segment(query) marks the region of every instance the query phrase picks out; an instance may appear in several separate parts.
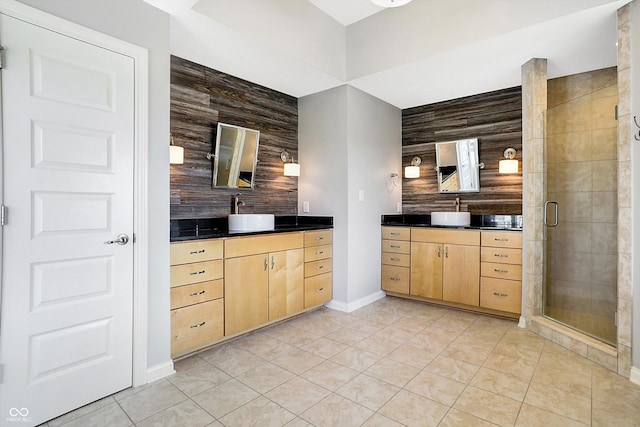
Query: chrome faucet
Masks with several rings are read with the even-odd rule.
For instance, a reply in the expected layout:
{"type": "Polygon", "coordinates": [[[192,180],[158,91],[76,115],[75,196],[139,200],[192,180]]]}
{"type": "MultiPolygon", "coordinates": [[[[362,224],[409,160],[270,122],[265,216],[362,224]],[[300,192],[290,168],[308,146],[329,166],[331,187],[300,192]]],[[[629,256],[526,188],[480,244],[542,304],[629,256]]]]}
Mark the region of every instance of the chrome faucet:
{"type": "Polygon", "coordinates": [[[460,198],[458,197],[457,196],[454,203],[456,208],[456,212],[460,212],[460,198]]]}
{"type": "Polygon", "coordinates": [[[234,212],[235,214],[239,214],[239,207],[241,206],[245,206],[245,202],[241,201],[239,197],[241,196],[241,193],[238,193],[232,197],[234,197],[234,212]]]}

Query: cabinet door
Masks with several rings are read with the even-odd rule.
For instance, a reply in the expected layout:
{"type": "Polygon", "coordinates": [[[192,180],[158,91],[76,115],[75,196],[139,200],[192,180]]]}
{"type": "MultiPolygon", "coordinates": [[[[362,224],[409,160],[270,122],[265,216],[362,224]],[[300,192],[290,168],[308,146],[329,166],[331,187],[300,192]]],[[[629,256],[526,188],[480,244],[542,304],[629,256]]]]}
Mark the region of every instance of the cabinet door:
{"type": "Polygon", "coordinates": [[[411,245],[411,268],[410,291],[411,295],[419,296],[436,299],[442,299],[442,275],[443,245],[435,243],[421,243],[413,242],[411,245]]]}
{"type": "Polygon", "coordinates": [[[304,253],[303,249],[297,249],[279,252],[269,253],[269,320],[274,320],[296,312],[301,311],[304,307],[304,268],[303,263],[304,253]]]}
{"type": "Polygon", "coordinates": [[[229,259],[225,259],[225,295],[224,299],[225,313],[225,335],[231,335],[267,322],[268,318],[269,281],[269,254],[255,255],[229,259]]]}
{"type": "Polygon", "coordinates": [[[469,246],[445,244],[444,249],[443,276],[443,300],[453,302],[475,306],[479,306],[479,287],[480,265],[480,247],[476,246],[469,246]]]}

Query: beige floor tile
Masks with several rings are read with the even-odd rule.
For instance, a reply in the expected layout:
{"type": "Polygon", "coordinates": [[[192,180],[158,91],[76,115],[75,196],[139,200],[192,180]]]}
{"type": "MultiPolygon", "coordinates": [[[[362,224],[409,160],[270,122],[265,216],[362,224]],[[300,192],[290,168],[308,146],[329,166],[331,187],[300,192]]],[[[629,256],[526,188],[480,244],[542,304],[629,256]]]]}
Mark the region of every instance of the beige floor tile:
{"type": "Polygon", "coordinates": [[[441,403],[448,406],[452,406],[467,386],[464,384],[438,375],[427,371],[422,371],[404,387],[404,389],[441,403]]]}
{"type": "Polygon", "coordinates": [[[513,426],[516,420],[521,406],[520,402],[471,386],[468,386],[453,406],[456,409],[501,426],[513,426]]]}
{"type": "Polygon", "coordinates": [[[259,394],[245,385],[234,379],[232,379],[195,396],[192,399],[210,414],[217,418],[220,418],[259,396],[259,394]]]}
{"type": "Polygon", "coordinates": [[[594,371],[592,382],[593,402],[597,401],[607,404],[611,407],[620,409],[631,413],[640,412],[640,386],[632,383],[627,379],[615,373],[604,370],[594,371]]]}
{"type": "Polygon", "coordinates": [[[199,357],[191,357],[175,363],[174,366],[176,373],[167,379],[184,393],[188,396],[193,396],[230,379],[229,375],[199,357]]]}
{"type": "Polygon", "coordinates": [[[462,343],[460,343],[456,340],[447,347],[441,352],[441,355],[477,365],[482,365],[488,357],[491,352],[491,349],[483,349],[466,345],[462,343]]]}
{"type": "Polygon", "coordinates": [[[380,359],[380,356],[360,348],[355,347],[351,347],[332,357],[331,360],[342,365],[360,372],[362,372],[374,364],[378,360],[380,359]]]}
{"type": "Polygon", "coordinates": [[[375,333],[377,334],[372,335],[357,343],[354,347],[362,349],[379,356],[384,356],[397,348],[404,343],[402,341],[391,338],[385,337],[380,335],[380,333],[375,333]]]}
{"type": "Polygon", "coordinates": [[[523,401],[530,383],[515,376],[483,367],[477,373],[470,383],[473,386],[521,402],[523,401]]]}
{"type": "Polygon", "coordinates": [[[442,333],[430,331],[425,329],[406,342],[406,344],[429,352],[438,353],[442,352],[455,338],[455,336],[449,335],[442,333]]]}
{"type": "Polygon", "coordinates": [[[374,412],[354,402],[336,394],[332,394],[314,406],[303,413],[302,418],[306,420],[316,427],[356,426],[360,425],[373,415],[374,412]]]}
{"type": "Polygon", "coordinates": [[[296,418],[285,425],[285,427],[313,427],[313,426],[303,419],[299,417],[296,417],[296,418]]]}
{"type": "Polygon", "coordinates": [[[418,368],[398,362],[389,358],[382,358],[364,372],[367,374],[374,377],[399,387],[403,387],[417,375],[421,371],[418,368]]]}
{"type": "Polygon", "coordinates": [[[439,356],[431,362],[425,369],[428,371],[462,383],[469,383],[481,366],[444,356],[439,356]]]}
{"type": "Polygon", "coordinates": [[[411,316],[403,317],[387,327],[396,327],[408,331],[415,333],[418,333],[427,327],[431,322],[423,319],[419,317],[415,317],[411,316]]]}
{"type": "Polygon", "coordinates": [[[585,424],[561,416],[527,404],[523,404],[515,424],[516,427],[536,427],[545,426],[580,427],[590,424],[585,424]]]}
{"type": "Polygon", "coordinates": [[[279,386],[265,394],[266,397],[290,411],[298,415],[328,396],[332,392],[301,377],[296,377],[279,386]]]}
{"type": "MultiPolygon", "coordinates": [[[[104,398],[81,407],[78,409],[51,420],[47,423],[49,427],[59,427],[66,424],[71,422],[75,419],[80,418],[86,415],[96,411],[104,407],[113,404],[116,400],[111,396],[108,397],[104,398]]],[[[133,388],[124,390],[130,393],[133,388]]]]}
{"type": "Polygon", "coordinates": [[[622,409],[618,406],[612,406],[606,403],[595,400],[592,403],[592,426],[597,427],[623,426],[628,427],[636,427],[640,426],[640,405],[637,400],[634,410],[630,410],[622,409]]]}
{"type": "Polygon", "coordinates": [[[326,361],[319,365],[318,365],[302,374],[302,377],[329,390],[333,391],[340,387],[359,374],[359,372],[331,361],[326,361]]]}
{"type": "Polygon", "coordinates": [[[355,329],[360,331],[369,335],[375,334],[388,326],[387,324],[377,322],[372,320],[366,319],[359,319],[353,323],[349,326],[351,329],[355,329]]]}
{"type": "Polygon", "coordinates": [[[336,390],[336,393],[376,412],[381,407],[401,389],[382,380],[364,374],[360,374],[343,386],[336,390]]]}
{"type": "Polygon", "coordinates": [[[402,345],[387,355],[386,357],[393,360],[421,369],[427,366],[431,361],[437,357],[438,353],[432,352],[407,345],[402,345]]]}
{"type": "Polygon", "coordinates": [[[226,344],[203,353],[200,356],[206,361],[223,371],[229,375],[234,377],[259,366],[266,363],[266,360],[236,346],[232,344],[226,344]]]}
{"type": "Polygon", "coordinates": [[[443,419],[439,425],[438,423],[438,427],[491,427],[496,425],[494,424],[474,416],[461,411],[455,409],[451,409],[443,419]]]}
{"type": "Polygon", "coordinates": [[[279,427],[284,425],[294,419],[295,415],[275,403],[264,397],[259,397],[219,419],[225,427],[246,427],[250,426],[261,427],[279,427]]]}
{"type": "Polygon", "coordinates": [[[376,413],[365,422],[361,427],[403,427],[403,425],[395,421],[376,413]]]}
{"type": "Polygon", "coordinates": [[[327,338],[341,343],[350,346],[352,346],[356,344],[369,336],[369,334],[354,329],[348,328],[342,328],[324,336],[327,338]]]}
{"type": "Polygon", "coordinates": [[[503,372],[517,377],[523,380],[528,381],[532,378],[537,364],[537,359],[530,357],[505,355],[494,351],[489,356],[482,366],[499,372],[503,372]]]}
{"type": "Polygon", "coordinates": [[[265,393],[294,377],[293,373],[271,363],[267,363],[257,367],[238,376],[236,379],[259,393],[265,393]]]}
{"type": "Polygon", "coordinates": [[[271,361],[272,363],[293,373],[298,375],[323,362],[325,359],[305,351],[298,349],[296,349],[271,361]]]}
{"type": "MultiPolygon", "coordinates": [[[[128,427],[133,425],[133,422],[113,399],[112,402],[95,410],[78,417],[59,425],[67,427],[84,427],[88,426],[97,427],[128,427]]],[[[14,424],[18,425],[22,423],[16,421],[14,424]]],[[[51,426],[58,425],[55,422],[51,426]]]]}
{"type": "Polygon", "coordinates": [[[323,337],[306,345],[301,348],[308,352],[323,358],[329,358],[349,348],[349,346],[339,342],[328,339],[323,337]]]}
{"type": "Polygon", "coordinates": [[[449,407],[427,398],[405,390],[401,390],[384,406],[377,413],[405,425],[410,426],[436,426],[448,411],[449,407]]]}
{"type": "Polygon", "coordinates": [[[285,354],[295,349],[293,346],[264,334],[256,335],[258,334],[243,339],[235,345],[260,357],[267,360],[270,360],[285,354]]]}
{"type": "Polygon", "coordinates": [[[388,339],[396,341],[403,343],[407,341],[417,334],[417,332],[409,329],[405,329],[398,325],[398,321],[393,324],[383,329],[375,334],[373,335],[380,337],[384,339],[388,339]]]}
{"type": "Polygon", "coordinates": [[[552,368],[538,365],[533,376],[532,381],[577,394],[587,398],[591,398],[592,392],[592,380],[590,374],[584,375],[585,374],[575,370],[569,370],[558,368],[552,368]]]}
{"type": "Polygon", "coordinates": [[[311,332],[291,325],[290,323],[283,323],[267,329],[264,333],[270,336],[286,343],[297,347],[301,347],[310,343],[320,338],[320,335],[311,332]]]}
{"type": "MultiPolygon", "coordinates": [[[[171,407],[159,413],[144,420],[135,426],[139,427],[172,426],[181,426],[200,427],[207,426],[216,420],[191,400],[187,400],[171,407]]],[[[95,424],[84,424],[87,426],[95,424]]]]}
{"type": "Polygon", "coordinates": [[[120,405],[132,421],[137,422],[149,417],[187,399],[187,396],[172,384],[170,382],[161,380],[153,384],[153,386],[146,388],[138,393],[134,394],[123,399],[119,403],[120,405]]]}
{"type": "Polygon", "coordinates": [[[534,382],[532,382],[527,392],[524,402],[528,404],[583,423],[588,425],[591,421],[590,419],[591,409],[591,400],[587,398],[549,386],[534,382]]]}

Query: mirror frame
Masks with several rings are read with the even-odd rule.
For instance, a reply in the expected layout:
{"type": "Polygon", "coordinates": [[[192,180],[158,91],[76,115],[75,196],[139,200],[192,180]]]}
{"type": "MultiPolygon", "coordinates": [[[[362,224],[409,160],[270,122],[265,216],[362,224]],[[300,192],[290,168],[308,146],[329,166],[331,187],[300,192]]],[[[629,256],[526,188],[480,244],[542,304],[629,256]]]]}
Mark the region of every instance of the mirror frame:
{"type": "Polygon", "coordinates": [[[216,189],[254,189],[255,183],[255,174],[257,165],[260,131],[230,124],[218,123],[217,125],[215,153],[213,157],[213,165],[212,188],[216,189]],[[255,133],[255,152],[251,153],[247,152],[244,143],[247,137],[243,135],[241,148],[242,152],[238,155],[237,161],[230,157],[229,161],[233,162],[230,167],[235,166],[237,173],[236,185],[228,185],[230,179],[227,179],[227,185],[219,185],[220,176],[218,176],[220,171],[221,147],[223,144],[235,153],[239,148],[235,145],[241,142],[236,139],[233,143],[234,145],[228,144],[224,144],[223,133],[229,130],[236,130],[236,134],[240,131],[255,133]],[[240,186],[237,184],[241,181],[240,174],[248,172],[240,170],[242,160],[248,155],[251,155],[252,162],[251,179],[248,186],[240,186]]]}
{"type": "Polygon", "coordinates": [[[435,143],[436,153],[436,165],[438,188],[439,193],[457,193],[480,192],[480,182],[479,171],[480,167],[478,153],[478,138],[470,138],[461,140],[442,142],[435,143]],[[450,176],[456,172],[458,186],[454,191],[446,189],[443,185],[444,181],[444,174],[450,176]],[[455,145],[455,164],[450,161],[445,161],[440,154],[445,148],[452,145],[455,145]],[[465,178],[470,179],[470,184],[463,186],[461,171],[467,172],[465,178]],[[466,150],[461,149],[463,145],[468,145],[466,150]]]}

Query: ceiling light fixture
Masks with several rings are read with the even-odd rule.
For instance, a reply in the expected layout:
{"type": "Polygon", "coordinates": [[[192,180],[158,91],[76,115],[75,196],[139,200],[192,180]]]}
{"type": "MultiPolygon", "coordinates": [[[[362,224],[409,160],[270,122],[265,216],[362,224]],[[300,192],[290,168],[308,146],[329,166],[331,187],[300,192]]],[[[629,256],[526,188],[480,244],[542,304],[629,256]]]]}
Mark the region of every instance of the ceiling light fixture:
{"type": "Polygon", "coordinates": [[[399,7],[407,4],[412,0],[371,0],[375,5],[386,8],[399,7]]]}

